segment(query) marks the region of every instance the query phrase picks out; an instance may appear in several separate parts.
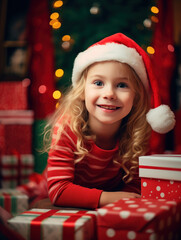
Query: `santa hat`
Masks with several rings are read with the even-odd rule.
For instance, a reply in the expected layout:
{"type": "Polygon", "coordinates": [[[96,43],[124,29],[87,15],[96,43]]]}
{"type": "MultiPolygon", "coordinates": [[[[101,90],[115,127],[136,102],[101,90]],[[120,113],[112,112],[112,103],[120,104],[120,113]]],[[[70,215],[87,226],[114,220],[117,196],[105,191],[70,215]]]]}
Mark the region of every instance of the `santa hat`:
{"type": "Polygon", "coordinates": [[[86,50],[78,54],[75,60],[72,75],[72,81],[73,87],[81,76],[84,70],[93,63],[105,61],[109,61],[113,60],[128,64],[129,66],[133,68],[141,80],[148,94],[150,94],[150,90],[152,90],[153,98],[153,109],[150,109],[146,116],[148,122],[151,126],[153,130],[159,133],[165,133],[169,131],[174,128],[175,122],[175,118],[173,113],[167,105],[161,105],[161,101],[157,81],[153,73],[151,63],[149,57],[145,51],[135,42],[120,32],[111,36],[107,37],[100,41],[94,44],[86,50]]]}

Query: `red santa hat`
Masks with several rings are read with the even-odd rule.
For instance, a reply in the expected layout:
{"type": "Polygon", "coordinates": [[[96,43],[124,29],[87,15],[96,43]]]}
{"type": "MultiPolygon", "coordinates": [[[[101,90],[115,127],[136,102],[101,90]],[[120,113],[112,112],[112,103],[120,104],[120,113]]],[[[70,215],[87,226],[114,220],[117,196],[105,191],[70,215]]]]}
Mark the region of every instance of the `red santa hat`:
{"type": "Polygon", "coordinates": [[[148,122],[151,126],[153,130],[159,133],[165,133],[169,131],[174,128],[175,122],[175,117],[169,106],[161,104],[161,101],[157,81],[153,73],[151,64],[150,59],[146,52],[134,41],[121,33],[118,33],[105,38],[94,44],[86,50],[78,54],[74,62],[73,70],[72,75],[72,81],[73,87],[79,80],[82,74],[85,69],[92,64],[97,62],[108,61],[114,60],[119,62],[128,64],[129,66],[133,68],[141,80],[148,94],[150,94],[150,89],[153,95],[153,109],[150,109],[146,116],[148,122]]]}

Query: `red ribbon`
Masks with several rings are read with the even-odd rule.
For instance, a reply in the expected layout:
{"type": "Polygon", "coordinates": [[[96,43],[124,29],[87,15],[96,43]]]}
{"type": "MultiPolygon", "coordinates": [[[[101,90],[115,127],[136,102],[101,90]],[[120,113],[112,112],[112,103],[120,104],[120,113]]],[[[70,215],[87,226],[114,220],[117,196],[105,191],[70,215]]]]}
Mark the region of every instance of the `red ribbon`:
{"type": "Polygon", "coordinates": [[[181,169],[179,168],[164,167],[152,166],[148,166],[140,165],[139,168],[148,169],[164,170],[175,171],[181,171],[181,169]]]}
{"type": "Polygon", "coordinates": [[[4,208],[9,212],[11,212],[11,198],[10,194],[4,193],[1,194],[4,196],[4,208]]]}
{"type": "MultiPolygon", "coordinates": [[[[30,239],[35,240],[40,240],[41,238],[41,222],[45,219],[51,216],[57,212],[58,211],[60,210],[50,210],[46,212],[41,214],[41,215],[37,217],[31,221],[30,232],[30,239]]],[[[39,212],[38,212],[39,214],[41,213],[39,212]]],[[[30,211],[29,213],[31,213],[30,211]]]]}
{"type": "Polygon", "coordinates": [[[26,213],[33,214],[42,214],[31,221],[30,232],[30,239],[35,240],[40,240],[41,238],[41,224],[43,220],[53,215],[60,216],[68,216],[69,218],[64,221],[63,226],[63,240],[70,240],[68,239],[74,240],[75,236],[75,223],[80,217],[84,216],[88,216],[92,217],[94,224],[94,228],[96,231],[96,216],[93,214],[89,214],[85,213],[88,211],[79,211],[76,213],[64,213],[62,212],[58,213],[56,212],[60,210],[49,210],[48,212],[42,213],[35,211],[28,211],[23,213],[26,214],[26,213]]]}
{"type": "Polygon", "coordinates": [[[63,240],[74,240],[75,236],[75,222],[83,215],[77,214],[71,216],[63,222],[63,240]]]}
{"type": "Polygon", "coordinates": [[[17,158],[18,165],[17,170],[17,185],[20,185],[21,183],[21,173],[22,165],[21,156],[19,152],[15,149],[12,150],[13,156],[14,154],[17,158]]]}
{"type": "MultiPolygon", "coordinates": [[[[68,219],[64,221],[63,226],[63,240],[65,239],[66,240],[70,240],[68,239],[74,240],[75,238],[75,223],[80,217],[85,216],[90,216],[93,220],[93,227],[95,231],[95,236],[94,240],[98,239],[95,237],[97,236],[96,229],[97,229],[96,224],[96,219],[97,221],[96,215],[87,213],[87,211],[80,211],[76,213],[75,213],[68,218],[68,219]]],[[[71,215],[68,213],[66,213],[66,215],[71,215]]]]}

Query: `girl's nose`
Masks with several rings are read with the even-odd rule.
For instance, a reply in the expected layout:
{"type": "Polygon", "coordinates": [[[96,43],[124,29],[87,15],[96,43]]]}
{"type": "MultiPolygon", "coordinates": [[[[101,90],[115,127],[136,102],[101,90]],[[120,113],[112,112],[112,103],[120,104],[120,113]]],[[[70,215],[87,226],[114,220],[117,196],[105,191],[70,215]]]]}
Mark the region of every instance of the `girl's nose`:
{"type": "Polygon", "coordinates": [[[111,99],[112,100],[116,99],[116,94],[113,88],[112,87],[108,87],[104,89],[103,98],[107,99],[111,99]]]}

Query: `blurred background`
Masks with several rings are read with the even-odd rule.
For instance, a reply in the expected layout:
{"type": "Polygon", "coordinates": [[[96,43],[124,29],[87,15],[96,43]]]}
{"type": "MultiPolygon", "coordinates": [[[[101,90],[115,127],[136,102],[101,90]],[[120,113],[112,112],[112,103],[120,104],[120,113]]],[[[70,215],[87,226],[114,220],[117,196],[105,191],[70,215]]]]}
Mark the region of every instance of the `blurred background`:
{"type": "Polygon", "coordinates": [[[181,27],[181,0],[175,0],[86,0],[67,0],[63,1],[55,0],[15,0],[0,0],[0,7],[0,167],[4,164],[5,168],[8,161],[12,162],[15,156],[18,161],[21,169],[27,161],[30,167],[26,167],[26,176],[32,172],[42,173],[46,165],[47,153],[40,153],[43,146],[43,130],[48,118],[55,110],[59,103],[58,102],[71,82],[71,74],[74,59],[79,52],[84,50],[89,46],[107,36],[121,31],[136,41],[149,55],[153,63],[153,67],[158,80],[162,101],[170,106],[176,115],[177,123],[173,131],[165,135],[152,134],[151,147],[153,153],[181,153],[181,27]]]}

